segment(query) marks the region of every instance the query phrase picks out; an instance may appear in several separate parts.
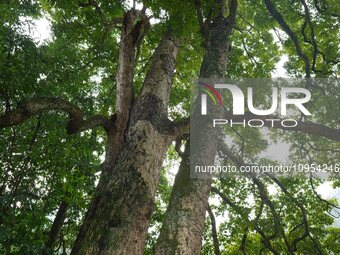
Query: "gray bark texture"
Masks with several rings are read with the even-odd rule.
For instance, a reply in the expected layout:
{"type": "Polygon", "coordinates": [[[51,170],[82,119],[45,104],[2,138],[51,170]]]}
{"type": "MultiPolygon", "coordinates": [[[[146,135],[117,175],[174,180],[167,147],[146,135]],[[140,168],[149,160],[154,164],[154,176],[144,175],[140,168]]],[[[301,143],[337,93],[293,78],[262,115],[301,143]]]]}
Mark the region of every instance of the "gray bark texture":
{"type": "Polygon", "coordinates": [[[154,199],[158,182],[160,170],[167,149],[173,138],[169,133],[170,125],[166,115],[167,111],[167,105],[172,77],[174,73],[178,48],[178,43],[168,32],[154,52],[150,67],[145,79],[141,95],[132,102],[131,109],[122,111],[129,111],[129,117],[127,127],[124,133],[124,140],[118,152],[115,148],[114,142],[110,138],[107,152],[113,155],[107,155],[104,165],[103,175],[99,183],[96,193],[88,211],[81,229],[74,246],[71,254],[111,254],[143,254],[149,221],[154,205],[154,199]]]}
{"type": "Polygon", "coordinates": [[[179,169],[179,171],[176,176],[172,191],[171,198],[163,223],[160,234],[155,249],[155,255],[163,255],[178,254],[187,255],[200,254],[201,244],[201,236],[203,231],[206,209],[208,205],[208,201],[211,179],[191,179],[190,177],[189,146],[187,145],[185,149],[179,169]]]}
{"type": "MultiPolygon", "coordinates": [[[[155,247],[155,255],[196,255],[200,254],[202,237],[211,184],[211,179],[195,179],[190,177],[190,166],[189,149],[190,145],[187,141],[185,150],[173,188],[170,200],[160,234],[155,247]]],[[[224,18],[224,0],[216,11],[216,16],[209,25],[205,42],[206,50],[200,73],[200,78],[223,78],[225,75],[227,64],[230,45],[230,35],[235,22],[237,2],[232,0],[232,5],[230,9],[230,14],[228,18],[224,18]]],[[[203,160],[211,160],[215,156],[214,145],[207,142],[202,150],[202,156],[203,160]]],[[[214,138],[205,140],[214,142],[214,138]]]]}

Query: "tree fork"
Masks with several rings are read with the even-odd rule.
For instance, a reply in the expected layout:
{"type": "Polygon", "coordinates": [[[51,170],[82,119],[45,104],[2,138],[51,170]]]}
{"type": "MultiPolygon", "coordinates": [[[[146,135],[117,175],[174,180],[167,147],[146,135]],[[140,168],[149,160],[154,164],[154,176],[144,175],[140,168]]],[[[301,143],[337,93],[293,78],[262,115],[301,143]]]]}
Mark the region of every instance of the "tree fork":
{"type": "MultiPolygon", "coordinates": [[[[161,167],[165,153],[173,138],[168,132],[173,128],[166,115],[170,87],[175,68],[177,54],[179,45],[177,40],[168,31],[155,51],[151,62],[151,66],[146,76],[141,95],[135,99],[130,111],[127,130],[125,132],[123,143],[116,160],[112,161],[108,155],[103,166],[108,170],[104,181],[100,182],[81,229],[72,250],[72,254],[143,254],[149,221],[153,210],[153,205],[161,167]]],[[[107,149],[107,153],[113,152],[107,149]]]]}

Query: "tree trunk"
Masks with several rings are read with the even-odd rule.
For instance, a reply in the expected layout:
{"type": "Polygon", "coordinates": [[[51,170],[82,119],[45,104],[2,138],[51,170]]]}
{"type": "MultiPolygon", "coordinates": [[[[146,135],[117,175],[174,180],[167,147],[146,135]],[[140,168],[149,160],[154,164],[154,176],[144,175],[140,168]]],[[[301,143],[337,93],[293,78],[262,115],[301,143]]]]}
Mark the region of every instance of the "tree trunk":
{"type": "Polygon", "coordinates": [[[155,51],[149,71],[146,76],[141,95],[133,103],[124,142],[116,160],[109,156],[106,157],[105,167],[108,168],[106,175],[107,180],[101,182],[92,202],[74,246],[71,254],[143,254],[149,221],[154,205],[154,198],[158,182],[160,170],[166,151],[173,138],[169,133],[171,126],[166,115],[170,86],[175,67],[178,45],[175,39],[168,32],[155,51]]]}
{"type": "Polygon", "coordinates": [[[56,216],[54,220],[51,228],[48,235],[48,238],[44,246],[44,254],[51,254],[53,253],[53,249],[55,245],[55,243],[59,235],[65,219],[68,207],[68,204],[64,201],[62,201],[58,209],[56,216]]]}
{"type": "MultiPolygon", "coordinates": [[[[191,255],[200,254],[202,237],[211,184],[211,179],[195,179],[190,177],[189,142],[185,145],[185,152],[182,158],[178,174],[177,174],[173,188],[172,193],[160,234],[155,247],[155,255],[173,255],[177,254],[186,255],[191,255]]],[[[229,38],[235,22],[237,2],[233,0],[230,10],[230,14],[228,18],[224,18],[224,1],[221,1],[220,9],[216,10],[217,15],[212,21],[208,28],[208,35],[206,43],[206,50],[200,73],[200,78],[224,78],[227,65],[230,42],[229,38]]],[[[214,158],[215,154],[212,143],[214,139],[206,139],[206,141],[212,141],[206,143],[201,152],[202,158],[209,159],[214,158]]]]}
{"type": "Polygon", "coordinates": [[[206,209],[208,204],[208,200],[210,188],[210,179],[190,179],[189,145],[187,145],[184,152],[178,173],[177,173],[172,191],[171,198],[163,223],[159,238],[158,238],[155,250],[155,255],[167,255],[176,254],[187,255],[200,254],[201,244],[201,236],[203,231],[206,209]]]}

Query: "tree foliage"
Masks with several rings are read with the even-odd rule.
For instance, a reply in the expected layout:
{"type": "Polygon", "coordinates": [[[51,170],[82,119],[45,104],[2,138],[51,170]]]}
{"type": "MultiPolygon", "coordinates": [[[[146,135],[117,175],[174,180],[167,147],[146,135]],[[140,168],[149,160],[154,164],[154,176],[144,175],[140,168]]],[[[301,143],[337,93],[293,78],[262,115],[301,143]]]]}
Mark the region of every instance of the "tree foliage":
{"type": "MultiPolygon", "coordinates": [[[[0,2],[0,115],[7,114],[31,98],[63,98],[80,108],[85,120],[97,113],[111,120],[116,110],[116,76],[119,63],[119,48],[123,14],[132,6],[124,1],[75,0],[5,1],[0,2]],[[30,31],[36,30],[35,21],[41,18],[48,19],[51,25],[51,39],[38,43],[31,35],[30,31]]],[[[1,168],[0,191],[0,254],[51,254],[55,251],[61,254],[68,254],[76,237],[99,178],[107,139],[104,128],[90,129],[71,135],[67,128],[67,114],[59,109],[46,112],[40,112],[20,125],[0,129],[0,164],[1,168]],[[61,207],[66,209],[60,215],[63,224],[57,236],[53,238],[53,226],[61,207]]],[[[340,230],[332,224],[339,208],[336,201],[324,200],[316,189],[325,180],[289,178],[277,180],[272,178],[262,179],[260,184],[244,178],[214,180],[211,197],[215,202],[211,204],[212,214],[207,218],[203,238],[202,254],[216,254],[216,241],[211,231],[214,214],[220,223],[217,227],[218,246],[221,254],[284,254],[339,254],[340,230]]],[[[239,0],[237,21],[231,36],[230,55],[225,77],[234,78],[241,77],[264,78],[271,77],[279,61],[284,57],[288,59],[284,67],[290,77],[339,77],[340,49],[340,3],[335,0],[296,0],[290,1],[268,0],[239,0]]],[[[134,94],[139,96],[154,50],[169,26],[180,40],[180,48],[170,94],[169,118],[174,121],[187,117],[190,110],[190,81],[198,76],[205,51],[201,30],[211,15],[212,6],[221,1],[201,1],[199,10],[202,16],[202,25],[194,6],[200,1],[160,0],[132,1],[150,17],[150,25],[137,47],[134,78],[134,94]]],[[[289,161],[298,163],[301,159],[323,163],[339,163],[340,144],[325,138],[293,132],[274,130],[272,134],[273,139],[281,139],[292,144],[289,161]]],[[[168,150],[161,174],[156,197],[155,210],[151,219],[145,254],[152,254],[170,198],[173,179],[171,173],[177,168],[180,157],[174,143],[168,150]]],[[[321,86],[312,89],[314,95],[311,109],[319,114],[319,122],[332,128],[339,128],[339,87],[321,86]]],[[[234,129],[227,132],[236,144],[231,151],[243,161],[272,161],[260,158],[260,154],[268,145],[260,133],[252,129],[234,129]]],[[[339,179],[329,182],[335,188],[340,186],[339,179]]]]}

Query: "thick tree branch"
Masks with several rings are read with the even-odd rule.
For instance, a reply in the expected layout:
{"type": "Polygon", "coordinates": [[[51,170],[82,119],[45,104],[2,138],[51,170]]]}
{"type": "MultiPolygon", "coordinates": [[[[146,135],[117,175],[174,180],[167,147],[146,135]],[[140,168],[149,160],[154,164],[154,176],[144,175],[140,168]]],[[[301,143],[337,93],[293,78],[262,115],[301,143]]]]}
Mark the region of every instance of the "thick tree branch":
{"type": "Polygon", "coordinates": [[[121,41],[119,55],[119,65],[117,77],[117,84],[116,107],[117,110],[116,129],[122,132],[126,129],[127,124],[130,113],[130,110],[134,95],[133,86],[133,82],[135,62],[136,50],[137,45],[140,41],[144,34],[144,30],[149,24],[148,18],[146,16],[135,10],[131,10],[126,12],[123,23],[121,35],[121,41]],[[140,19],[138,22],[138,17],[140,19]]]}
{"type": "Polygon", "coordinates": [[[245,113],[245,115],[233,115],[228,111],[225,115],[225,119],[233,119],[234,122],[239,121],[243,121],[243,120],[247,121],[251,119],[258,119],[263,120],[264,126],[268,127],[272,127],[272,121],[264,121],[267,120],[273,119],[273,128],[281,129],[283,130],[298,131],[302,132],[306,134],[324,137],[338,142],[340,141],[340,129],[331,128],[321,124],[317,124],[312,122],[306,121],[297,121],[298,123],[296,127],[285,127],[280,124],[282,120],[278,117],[273,115],[263,116],[255,115],[249,112],[245,113]]]}
{"type": "Polygon", "coordinates": [[[141,94],[139,97],[139,100],[152,97],[161,104],[161,108],[162,115],[166,116],[168,107],[169,95],[170,91],[170,87],[172,83],[172,79],[175,72],[177,55],[180,45],[178,38],[173,35],[171,28],[169,28],[166,32],[163,38],[154,52],[150,65],[149,70],[146,75],[143,86],[141,94]]]}
{"type": "Polygon", "coordinates": [[[242,254],[246,255],[246,244],[248,233],[249,227],[247,227],[249,226],[245,227],[241,243],[240,248],[240,249],[242,253],[242,254]]]}
{"type": "MultiPolygon", "coordinates": [[[[117,92],[116,93],[116,109],[114,129],[112,131],[109,136],[109,141],[106,148],[106,157],[105,164],[112,164],[116,159],[123,145],[125,132],[128,126],[131,108],[134,97],[133,81],[134,75],[136,52],[139,45],[145,33],[149,26],[149,21],[147,16],[143,12],[133,9],[126,12],[123,19],[123,23],[121,31],[121,37],[119,53],[119,64],[116,79],[117,92]]],[[[102,181],[106,182],[106,170],[110,168],[105,167],[101,179],[99,186],[103,186],[102,181]]]]}
{"type": "Polygon", "coordinates": [[[66,127],[68,134],[74,134],[78,132],[84,131],[99,126],[103,126],[106,131],[108,131],[112,128],[112,124],[109,119],[103,116],[99,115],[92,116],[88,120],[84,120],[82,111],[78,107],[71,103],[62,99],[58,98],[44,97],[32,99],[19,103],[17,108],[6,113],[0,116],[0,128],[11,127],[22,123],[34,115],[40,113],[44,111],[48,111],[55,110],[67,112],[69,116],[69,120],[66,127]]]}
{"type": "Polygon", "coordinates": [[[273,218],[273,221],[275,232],[264,241],[268,241],[271,240],[281,235],[287,247],[289,255],[293,253],[291,247],[285,234],[284,228],[282,225],[279,215],[276,211],[273,203],[270,199],[268,193],[268,192],[265,186],[260,180],[256,178],[252,178],[253,181],[256,185],[258,187],[259,195],[264,204],[266,204],[269,208],[273,218]]]}

